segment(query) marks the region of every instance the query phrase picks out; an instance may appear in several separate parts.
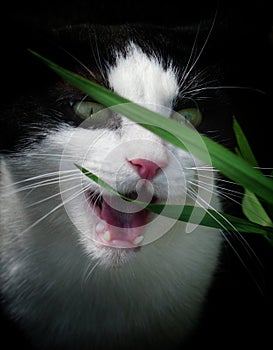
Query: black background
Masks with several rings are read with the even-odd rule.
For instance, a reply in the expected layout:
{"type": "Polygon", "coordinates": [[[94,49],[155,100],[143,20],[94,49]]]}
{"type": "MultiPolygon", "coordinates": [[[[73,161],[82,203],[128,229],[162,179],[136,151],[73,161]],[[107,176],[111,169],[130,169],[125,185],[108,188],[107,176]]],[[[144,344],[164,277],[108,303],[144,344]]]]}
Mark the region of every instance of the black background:
{"type": "MultiPolygon", "coordinates": [[[[272,86],[273,70],[273,32],[272,28],[273,18],[270,1],[201,1],[169,1],[165,2],[147,1],[95,1],[89,0],[63,1],[15,1],[7,2],[2,10],[2,16],[0,25],[2,81],[2,93],[10,83],[10,78],[16,78],[20,66],[14,50],[27,41],[27,37],[35,35],[35,31],[49,27],[55,27],[86,22],[105,24],[143,23],[171,26],[198,24],[204,21],[211,24],[216,14],[216,22],[208,44],[216,47],[214,60],[224,67],[225,79],[222,85],[241,86],[250,88],[229,90],[229,94],[233,102],[233,112],[242,124],[252,145],[256,150],[261,166],[270,167],[270,149],[271,129],[270,124],[272,116],[271,105],[273,90],[272,86]],[[265,93],[259,93],[254,89],[263,91],[265,93]]],[[[16,88],[14,82],[12,88],[16,88]]]]}
{"type": "MultiPolygon", "coordinates": [[[[205,20],[212,21],[216,13],[216,23],[210,39],[220,49],[216,51],[216,58],[224,68],[225,74],[224,83],[228,85],[249,87],[250,89],[230,89],[229,94],[233,104],[233,111],[243,128],[257,156],[260,166],[272,167],[272,125],[273,114],[272,110],[273,54],[273,18],[270,2],[262,1],[241,2],[237,1],[204,1],[199,3],[195,1],[167,1],[163,2],[147,1],[76,1],[48,1],[31,3],[25,2],[9,2],[1,12],[1,55],[2,87],[5,91],[5,83],[10,77],[15,78],[16,66],[16,59],[10,59],[10,53],[21,43],[15,39],[27,33],[26,28],[41,28],[86,22],[108,24],[131,23],[151,23],[170,26],[199,23],[205,20]]],[[[265,240],[255,235],[244,235],[260,262],[252,254],[248,254],[244,248],[235,238],[231,240],[243,263],[236,256],[227,244],[224,254],[223,265],[210,294],[208,306],[199,330],[184,349],[190,349],[199,346],[215,348],[229,348],[233,346],[244,347],[257,346],[261,349],[272,348],[273,310],[272,304],[273,296],[273,250],[265,240]]],[[[23,339],[14,325],[2,317],[1,334],[1,349],[17,348],[30,349],[28,344],[24,345],[23,339]]]]}

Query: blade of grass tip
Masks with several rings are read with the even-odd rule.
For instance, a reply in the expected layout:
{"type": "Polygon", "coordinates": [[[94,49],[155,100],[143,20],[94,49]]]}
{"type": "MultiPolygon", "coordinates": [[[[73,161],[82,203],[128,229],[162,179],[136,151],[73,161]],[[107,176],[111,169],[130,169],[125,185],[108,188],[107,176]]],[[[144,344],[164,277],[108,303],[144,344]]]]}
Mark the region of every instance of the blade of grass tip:
{"type": "Polygon", "coordinates": [[[270,218],[255,194],[245,189],[245,193],[242,202],[242,208],[243,212],[247,218],[251,221],[261,225],[264,226],[273,226],[272,220],[270,218]]]}
{"type": "Polygon", "coordinates": [[[234,115],[233,117],[233,128],[240,153],[240,156],[244,159],[251,165],[254,167],[258,167],[258,163],[251,148],[247,139],[239,123],[235,117],[234,115]]]}
{"type": "Polygon", "coordinates": [[[225,175],[232,180],[245,187],[267,201],[273,204],[273,181],[263,176],[260,172],[253,168],[245,161],[219,144],[204,136],[198,134],[193,130],[187,127],[136,104],[134,104],[111,91],[101,86],[65,69],[36,53],[32,51],[32,53],[41,59],[51,68],[64,79],[90,96],[103,105],[111,108],[135,122],[138,123],[174,145],[189,151],[195,156],[207,163],[209,153],[213,166],[225,175]],[[200,147],[200,138],[204,143],[200,147]]]}
{"type": "MultiPolygon", "coordinates": [[[[242,202],[242,209],[244,214],[250,221],[254,222],[263,226],[273,226],[272,221],[266,211],[257,197],[254,193],[245,188],[244,196],[242,202]]],[[[233,129],[235,134],[238,147],[235,150],[239,156],[245,159],[250,165],[254,167],[258,167],[258,163],[250,146],[248,140],[235,116],[233,116],[233,129]]]]}
{"type": "Polygon", "coordinates": [[[266,235],[273,229],[261,227],[246,220],[217,212],[209,209],[210,215],[202,208],[198,208],[191,206],[184,206],[160,204],[150,204],[128,198],[117,191],[94,174],[87,169],[75,163],[75,165],[83,174],[96,183],[100,185],[110,192],[118,196],[127,201],[137,204],[141,207],[160,215],[160,214],[172,218],[182,221],[189,222],[190,219],[192,223],[197,223],[203,226],[206,226],[214,228],[223,229],[223,225],[228,230],[234,230],[234,227],[240,232],[256,233],[266,235]],[[196,211],[196,215],[192,216],[193,209],[196,211]],[[181,213],[177,219],[178,208],[181,213]],[[203,218],[200,223],[200,217],[204,217],[203,218]]]}

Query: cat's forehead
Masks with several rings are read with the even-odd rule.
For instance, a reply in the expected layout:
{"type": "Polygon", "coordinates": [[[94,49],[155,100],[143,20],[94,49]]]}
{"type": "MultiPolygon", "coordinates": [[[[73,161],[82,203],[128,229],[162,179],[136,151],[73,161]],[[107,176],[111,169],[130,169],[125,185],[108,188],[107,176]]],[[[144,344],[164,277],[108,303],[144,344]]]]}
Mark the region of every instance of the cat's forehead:
{"type": "Polygon", "coordinates": [[[109,84],[112,89],[119,94],[137,103],[147,103],[163,105],[169,107],[171,107],[173,101],[176,97],[179,91],[178,79],[176,70],[171,62],[166,66],[163,62],[163,59],[156,53],[147,53],[141,48],[133,42],[129,42],[126,47],[125,51],[121,53],[117,48],[115,53],[116,59],[114,64],[109,66],[108,75],[109,84]]]}

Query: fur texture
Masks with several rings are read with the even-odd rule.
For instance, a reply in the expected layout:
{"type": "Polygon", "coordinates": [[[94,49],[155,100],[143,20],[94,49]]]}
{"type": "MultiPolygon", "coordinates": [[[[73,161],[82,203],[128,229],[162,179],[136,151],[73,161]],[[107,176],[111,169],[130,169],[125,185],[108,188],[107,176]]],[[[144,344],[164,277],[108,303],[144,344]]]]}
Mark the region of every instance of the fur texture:
{"type": "MultiPolygon", "coordinates": [[[[155,163],[166,164],[159,174],[150,181],[154,196],[163,202],[205,205],[220,210],[221,206],[217,194],[210,194],[214,184],[214,172],[185,151],[174,148],[143,128],[120,116],[118,128],[91,128],[85,122],[77,127],[62,120],[54,123],[54,127],[40,130],[40,141],[29,136],[30,144],[13,154],[3,156],[1,164],[1,281],[2,291],[10,314],[19,321],[38,349],[146,349],[156,345],[158,349],[174,348],[190,335],[198,322],[206,296],[216,268],[221,245],[221,233],[215,230],[167,219],[151,219],[144,230],[144,236],[149,238],[149,232],[155,234],[139,249],[127,249],[98,245],[94,240],[96,228],[101,221],[87,202],[86,191],[100,194],[101,188],[87,179],[75,168],[74,163],[82,164],[124,194],[135,191],[141,178],[129,162],[133,159],[146,159],[155,163]],[[202,176],[202,186],[197,190],[198,173],[202,176]]],[[[111,88],[119,94],[164,114],[169,118],[181,90],[179,71],[170,59],[165,61],[153,51],[148,53],[130,38],[123,50],[115,50],[112,62],[108,61],[104,74],[111,88]]],[[[47,115],[56,113],[48,110],[47,115]]]]}

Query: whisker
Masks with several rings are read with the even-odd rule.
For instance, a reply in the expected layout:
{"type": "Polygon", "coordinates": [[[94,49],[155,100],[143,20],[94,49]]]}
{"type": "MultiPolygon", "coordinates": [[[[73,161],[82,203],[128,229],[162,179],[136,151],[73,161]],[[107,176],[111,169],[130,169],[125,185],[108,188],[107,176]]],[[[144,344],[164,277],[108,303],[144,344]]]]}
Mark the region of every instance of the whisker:
{"type": "Polygon", "coordinates": [[[56,197],[60,196],[65,193],[80,186],[82,186],[82,184],[78,184],[74,186],[63,191],[61,191],[43,199],[35,202],[25,207],[25,208],[29,208],[37,205],[47,201],[56,197]]]}
{"type": "Polygon", "coordinates": [[[194,104],[196,109],[198,109],[198,102],[192,97],[183,97],[186,99],[190,101],[194,104]]]}
{"type": "Polygon", "coordinates": [[[272,167],[264,167],[254,166],[256,167],[252,167],[259,170],[268,170],[272,171],[273,169],[272,167]]]}
{"type": "Polygon", "coordinates": [[[185,167],[185,169],[192,170],[199,170],[197,171],[201,170],[208,171],[218,172],[218,170],[211,166],[193,166],[191,167],[185,167]]]}
{"type": "Polygon", "coordinates": [[[67,200],[64,200],[59,204],[47,213],[33,223],[27,228],[21,232],[22,236],[24,234],[31,229],[35,227],[41,222],[54,213],[59,209],[71,201],[84,193],[89,187],[89,184],[82,189],[82,190],[75,194],[74,194],[66,199],[67,200]]]}
{"type": "Polygon", "coordinates": [[[30,153],[29,152],[28,157],[47,157],[58,158],[62,159],[64,158],[68,158],[72,160],[74,159],[78,159],[78,157],[76,156],[62,154],[50,153],[30,153]]]}
{"type": "Polygon", "coordinates": [[[93,79],[97,80],[95,75],[94,74],[84,63],[71,53],[64,48],[62,46],[62,50],[71,57],[83,67],[89,74],[93,79]]]}
{"type": "Polygon", "coordinates": [[[184,86],[181,86],[179,95],[181,99],[189,99],[193,97],[194,97],[199,100],[211,98],[212,97],[198,96],[198,91],[195,92],[198,88],[205,87],[209,86],[209,84],[214,84],[218,82],[215,79],[208,81],[204,75],[205,75],[205,71],[201,69],[195,76],[191,78],[189,82],[184,82],[184,86]]]}
{"type": "MultiPolygon", "coordinates": [[[[253,250],[249,245],[247,241],[242,236],[233,224],[227,220],[218,210],[217,212],[223,220],[227,222],[227,224],[233,228],[233,232],[235,233],[235,236],[242,245],[249,255],[250,255],[251,252],[253,257],[254,256],[257,261],[261,264],[258,258],[253,250]]],[[[201,198],[197,199],[195,191],[191,189],[190,192],[192,194],[191,198],[196,201],[196,203],[206,211],[208,215],[212,217],[220,226],[222,226],[224,231],[226,231],[226,228],[223,223],[216,218],[212,213],[207,210],[206,206],[210,209],[217,211],[212,206],[201,198]],[[200,203],[204,201],[204,204],[200,203]]],[[[221,233],[236,255],[246,270],[248,271],[248,269],[241,257],[231,242],[227,237],[221,229],[221,233]]]]}
{"type": "MultiPolygon", "coordinates": [[[[235,203],[237,205],[241,206],[241,202],[240,202],[232,197],[222,192],[222,190],[218,190],[218,188],[217,187],[212,189],[210,189],[204,186],[199,186],[201,185],[197,182],[192,182],[192,184],[205,190],[209,193],[216,194],[220,197],[226,200],[226,199],[231,202],[235,203]]],[[[242,197],[238,195],[237,197],[241,198],[242,197]]],[[[206,185],[208,185],[207,183],[206,185]]],[[[239,235],[239,232],[238,233],[239,235]]]]}
{"type": "Polygon", "coordinates": [[[234,89],[249,90],[255,92],[257,92],[264,95],[267,93],[259,89],[251,87],[243,86],[230,86],[226,85],[228,86],[210,86],[198,88],[192,90],[188,90],[187,93],[190,94],[196,93],[199,92],[206,90],[210,90],[227,89],[234,89]]]}
{"type": "Polygon", "coordinates": [[[96,197],[94,204],[94,208],[96,206],[99,201],[100,201],[102,197],[102,193],[98,194],[95,194],[95,192],[93,197],[96,197]]]}
{"type": "MultiPolygon", "coordinates": [[[[236,238],[244,248],[250,257],[251,256],[255,257],[256,261],[261,265],[261,263],[254,251],[246,240],[240,233],[232,223],[227,219],[218,211],[217,212],[219,216],[231,227],[232,227],[234,235],[236,238]]],[[[209,209],[216,211],[214,207],[210,204],[200,197],[196,197],[196,193],[191,187],[190,190],[192,192],[193,196],[195,196],[197,204],[202,206],[205,211],[217,222],[222,226],[225,231],[227,231],[226,230],[225,226],[214,217],[213,214],[208,211],[207,210],[205,206],[200,203],[200,199],[209,209]]],[[[241,258],[236,250],[235,251],[236,255],[238,256],[240,260],[243,264],[245,267],[245,265],[241,258]]],[[[233,249],[232,245],[231,246],[233,249]]]]}
{"type": "Polygon", "coordinates": [[[73,170],[75,169],[72,170],[58,171],[42,174],[32,177],[15,182],[14,182],[10,185],[4,186],[5,188],[8,187],[14,187],[12,186],[17,185],[26,182],[34,181],[38,179],[44,178],[57,175],[70,173],[73,172],[75,173],[79,171],[77,169],[73,170]]]}
{"type": "MultiPolygon", "coordinates": [[[[200,31],[200,25],[199,23],[197,30],[193,44],[188,60],[186,65],[183,71],[180,81],[183,82],[186,80],[185,77],[187,71],[192,59],[194,55],[194,51],[196,50],[197,41],[200,31]]],[[[184,83],[180,83],[181,87],[183,84],[184,83]]]]}
{"type": "Polygon", "coordinates": [[[64,178],[57,177],[50,179],[45,180],[38,182],[34,182],[36,183],[32,184],[18,188],[13,191],[10,191],[9,194],[14,193],[18,193],[23,191],[32,190],[36,189],[41,187],[54,185],[59,183],[62,182],[66,182],[78,179],[82,178],[80,177],[82,176],[74,174],[72,175],[67,175],[62,177],[64,178]]]}
{"type": "MultiPolygon", "coordinates": [[[[188,183],[192,184],[205,190],[210,193],[217,193],[217,195],[234,203],[241,206],[243,204],[232,197],[223,192],[223,190],[230,192],[233,194],[234,198],[236,196],[240,198],[242,198],[242,193],[237,191],[235,191],[228,189],[222,188],[217,185],[216,190],[213,186],[213,185],[205,183],[205,182],[198,181],[192,182],[194,181],[188,181],[188,183]],[[201,186],[200,183],[203,183],[205,186],[201,186]],[[209,186],[212,188],[210,189],[206,186],[209,186]],[[233,192],[235,192],[235,196],[233,193],[233,192]]],[[[257,216],[257,213],[248,208],[248,210],[257,216]]],[[[249,197],[250,199],[253,198],[249,195],[245,194],[245,196],[249,197]]],[[[262,220],[262,217],[259,218],[262,220]]]]}
{"type": "MultiPolygon", "coordinates": [[[[239,184],[233,181],[221,178],[222,177],[216,177],[216,181],[219,182],[227,183],[230,184],[240,186],[239,184]]],[[[206,178],[211,180],[211,176],[207,176],[203,174],[200,174],[198,171],[198,177],[206,178]]]]}
{"type": "MultiPolygon", "coordinates": [[[[191,198],[195,200],[196,200],[197,204],[200,205],[200,200],[210,209],[214,210],[215,212],[215,208],[214,208],[207,202],[196,193],[193,188],[189,188],[189,189],[194,197],[191,198]]],[[[229,225],[233,228],[233,230],[239,233],[235,226],[231,223],[218,211],[217,211],[221,218],[229,225]]],[[[209,212],[207,211],[205,206],[203,205],[202,204],[203,209],[205,209],[209,215],[215,219],[217,223],[219,223],[225,230],[225,226],[218,220],[209,212]]]]}
{"type": "Polygon", "coordinates": [[[92,266],[92,262],[88,264],[88,266],[86,270],[85,270],[83,274],[82,283],[86,283],[92,274],[99,264],[100,261],[99,260],[95,263],[96,264],[92,266]],[[90,270],[90,271],[87,270],[91,269],[90,270]]]}
{"type": "Polygon", "coordinates": [[[217,10],[216,12],[212,22],[211,26],[204,42],[201,48],[199,53],[196,58],[191,67],[188,71],[186,75],[184,76],[184,80],[187,80],[188,77],[192,71],[195,67],[199,60],[207,44],[210,37],[215,24],[217,15],[217,10]]]}
{"type": "MultiPolygon", "coordinates": [[[[211,187],[211,188],[214,192],[216,189],[217,193],[217,194],[221,194],[221,191],[224,191],[229,192],[235,195],[242,197],[242,192],[231,189],[221,186],[217,184],[218,185],[212,184],[210,184],[204,181],[202,181],[198,179],[199,180],[189,181],[187,182],[197,185],[198,187],[200,183],[201,184],[211,187]],[[219,190],[220,188],[220,192],[219,190]]],[[[203,188],[207,189],[206,187],[203,188]]],[[[207,177],[207,178],[211,179],[208,177],[207,177]]]]}
{"type": "Polygon", "coordinates": [[[107,80],[104,73],[102,62],[100,55],[98,46],[97,35],[95,31],[95,30],[93,31],[94,37],[94,45],[92,44],[91,40],[91,36],[89,37],[90,43],[90,47],[92,51],[93,56],[95,60],[95,62],[100,73],[104,81],[106,82],[107,80]],[[96,52],[94,52],[94,48],[95,46],[96,52]]]}

